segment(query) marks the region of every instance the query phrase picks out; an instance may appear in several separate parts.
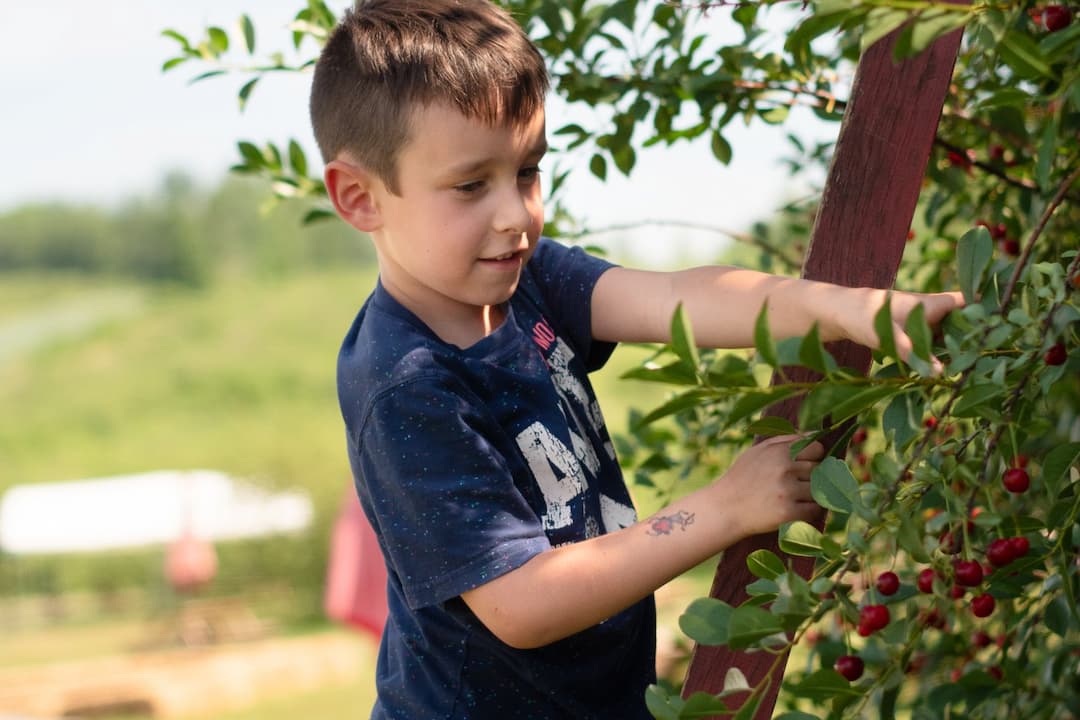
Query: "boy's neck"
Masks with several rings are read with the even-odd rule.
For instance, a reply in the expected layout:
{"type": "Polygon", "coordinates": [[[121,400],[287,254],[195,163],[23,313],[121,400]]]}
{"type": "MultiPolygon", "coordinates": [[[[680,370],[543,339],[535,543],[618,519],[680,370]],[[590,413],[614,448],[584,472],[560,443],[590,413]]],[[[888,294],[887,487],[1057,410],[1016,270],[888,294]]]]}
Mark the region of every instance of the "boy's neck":
{"type": "Polygon", "coordinates": [[[470,347],[491,334],[500,327],[507,317],[506,304],[473,307],[460,305],[460,312],[452,313],[435,313],[426,312],[423,303],[417,303],[399,288],[383,282],[384,289],[399,303],[415,315],[435,334],[443,341],[463,349],[470,347]]]}

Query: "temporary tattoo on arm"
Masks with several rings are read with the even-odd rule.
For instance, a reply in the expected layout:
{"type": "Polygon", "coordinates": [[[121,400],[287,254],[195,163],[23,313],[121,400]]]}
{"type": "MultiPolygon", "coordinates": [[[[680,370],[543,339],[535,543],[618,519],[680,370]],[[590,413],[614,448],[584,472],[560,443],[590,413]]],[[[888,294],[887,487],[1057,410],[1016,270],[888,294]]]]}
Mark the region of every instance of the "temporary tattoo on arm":
{"type": "Polygon", "coordinates": [[[670,534],[678,525],[685,531],[686,527],[694,522],[695,514],[684,511],[678,511],[677,513],[665,516],[656,516],[650,519],[647,534],[657,536],[670,534]]]}

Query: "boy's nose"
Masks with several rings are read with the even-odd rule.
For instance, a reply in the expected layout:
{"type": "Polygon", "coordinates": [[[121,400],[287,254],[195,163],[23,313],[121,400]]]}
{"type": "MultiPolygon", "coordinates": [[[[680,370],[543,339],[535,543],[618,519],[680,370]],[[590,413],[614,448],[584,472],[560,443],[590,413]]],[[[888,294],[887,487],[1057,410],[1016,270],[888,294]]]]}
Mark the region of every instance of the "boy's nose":
{"type": "Polygon", "coordinates": [[[522,233],[528,231],[531,221],[530,204],[532,200],[529,196],[523,193],[518,188],[504,192],[500,198],[494,219],[494,229],[501,233],[522,233]]]}

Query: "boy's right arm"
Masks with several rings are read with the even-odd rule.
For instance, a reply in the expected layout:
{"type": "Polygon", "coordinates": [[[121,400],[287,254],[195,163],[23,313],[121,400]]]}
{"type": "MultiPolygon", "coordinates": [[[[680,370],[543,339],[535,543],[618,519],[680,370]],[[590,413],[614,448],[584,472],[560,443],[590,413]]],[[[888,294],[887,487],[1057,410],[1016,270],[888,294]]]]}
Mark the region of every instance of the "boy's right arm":
{"type": "Polygon", "coordinates": [[[811,498],[809,477],[825,451],[818,442],[805,447],[793,461],[789,449],[799,436],[773,437],[744,451],[724,475],[705,488],[685,496],[645,520],[615,532],[543,552],[516,569],[462,595],[463,600],[490,631],[507,644],[517,648],[536,648],[569,636],[605,620],[652,593],[663,584],[747,536],[774,530],[785,521],[813,519],[821,509],[811,498]]]}

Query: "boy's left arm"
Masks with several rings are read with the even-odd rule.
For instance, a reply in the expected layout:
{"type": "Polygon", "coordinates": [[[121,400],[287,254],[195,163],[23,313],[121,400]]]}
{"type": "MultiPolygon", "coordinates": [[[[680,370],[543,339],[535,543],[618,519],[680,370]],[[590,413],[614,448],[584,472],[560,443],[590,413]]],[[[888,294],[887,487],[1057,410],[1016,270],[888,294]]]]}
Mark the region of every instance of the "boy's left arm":
{"type": "MultiPolygon", "coordinates": [[[[891,291],[870,288],[854,288],[730,267],[715,266],[668,272],[646,271],[615,267],[600,276],[592,295],[592,331],[596,339],[621,342],[669,342],[671,317],[680,302],[691,323],[697,343],[703,347],[732,348],[753,346],[754,325],[763,305],[767,304],[771,333],[778,338],[805,335],[816,321],[823,341],[847,339],[872,348],[878,344],[872,321],[891,291]]],[[[909,313],[919,304],[923,305],[927,321],[934,326],[950,311],[964,304],[960,292],[927,294],[892,291],[893,327],[897,348],[905,358],[912,344],[902,329],[909,313]]]]}

